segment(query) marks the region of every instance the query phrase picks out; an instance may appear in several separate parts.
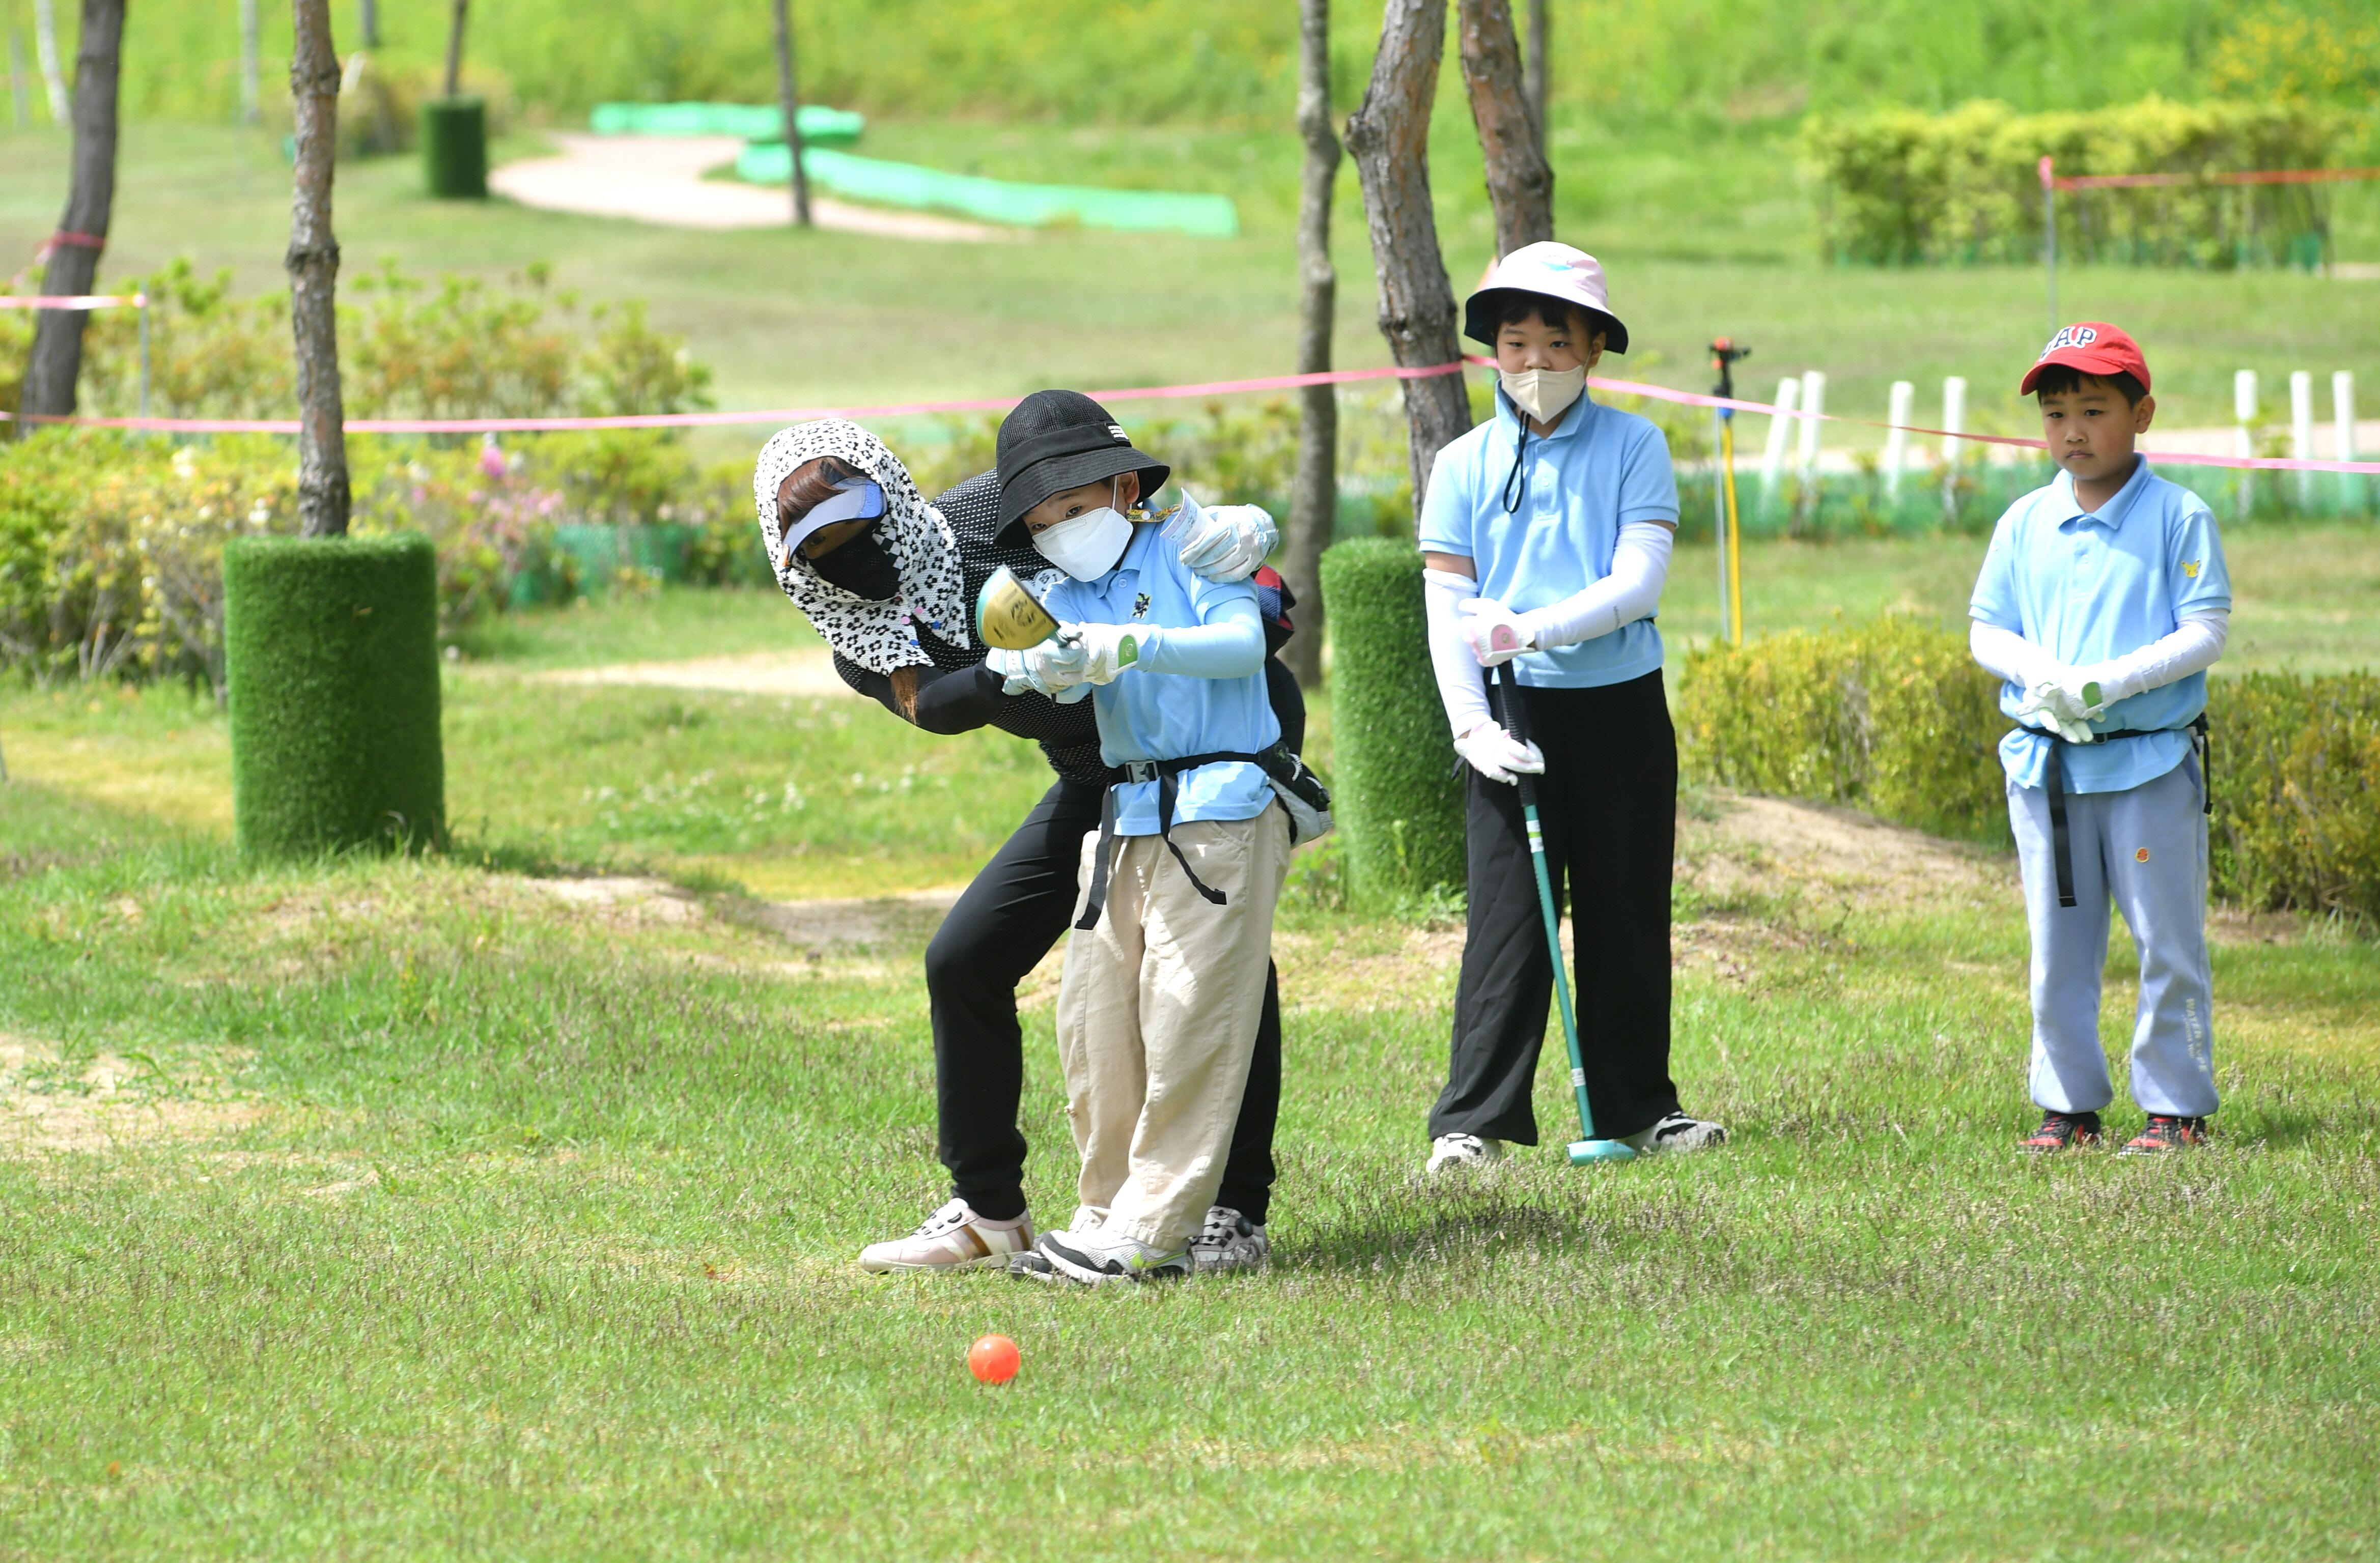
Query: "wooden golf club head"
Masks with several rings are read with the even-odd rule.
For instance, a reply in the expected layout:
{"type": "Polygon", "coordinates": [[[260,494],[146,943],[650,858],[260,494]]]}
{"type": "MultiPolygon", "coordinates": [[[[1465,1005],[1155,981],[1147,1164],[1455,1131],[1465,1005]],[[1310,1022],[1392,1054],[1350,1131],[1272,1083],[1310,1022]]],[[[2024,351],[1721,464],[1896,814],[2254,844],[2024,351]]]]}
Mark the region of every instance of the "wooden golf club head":
{"type": "Polygon", "coordinates": [[[1571,1165],[1579,1166],[1598,1161],[1622,1161],[1634,1158],[1638,1152],[1622,1141],[1599,1139],[1572,1142],[1568,1146],[1568,1158],[1571,1165]]]}
{"type": "Polygon", "coordinates": [[[1051,637],[1059,628],[1058,623],[1039,603],[1007,566],[997,566],[979,591],[976,605],[977,632],[987,646],[1010,650],[1026,650],[1051,637]]]}

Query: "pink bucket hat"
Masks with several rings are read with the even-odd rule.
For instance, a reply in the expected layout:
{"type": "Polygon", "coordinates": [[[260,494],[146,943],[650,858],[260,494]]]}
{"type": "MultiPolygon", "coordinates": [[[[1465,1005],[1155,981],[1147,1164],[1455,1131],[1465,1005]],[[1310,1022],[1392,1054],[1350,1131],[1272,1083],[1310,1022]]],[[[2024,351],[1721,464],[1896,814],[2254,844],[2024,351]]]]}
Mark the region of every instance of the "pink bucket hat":
{"type": "Polygon", "coordinates": [[[1573,247],[1552,241],[1542,241],[1519,248],[1492,266],[1464,307],[1464,335],[1492,347],[1498,330],[1497,317],[1506,294],[1524,293],[1553,299],[1587,310],[1590,320],[1606,333],[1608,351],[1625,354],[1629,340],[1626,327],[1609,309],[1604,272],[1597,259],[1573,247]]]}

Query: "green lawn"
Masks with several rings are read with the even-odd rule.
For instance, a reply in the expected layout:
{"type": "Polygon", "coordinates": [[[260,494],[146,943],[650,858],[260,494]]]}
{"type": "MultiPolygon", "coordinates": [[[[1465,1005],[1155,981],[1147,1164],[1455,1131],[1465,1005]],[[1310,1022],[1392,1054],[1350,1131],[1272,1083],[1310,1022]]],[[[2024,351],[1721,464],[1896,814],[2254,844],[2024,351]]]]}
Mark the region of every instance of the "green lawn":
{"type": "MultiPolygon", "coordinates": [[[[841,712],[665,691],[531,685],[503,662],[458,666],[448,682],[452,797],[468,850],[455,860],[255,871],[230,859],[222,827],[128,801],[220,769],[220,724],[176,696],[7,696],[0,713],[17,780],[0,797],[0,1555],[32,1557],[1572,1557],[1613,1550],[1818,1557],[2372,1556],[2380,1551],[2374,1223],[2380,1216],[2380,961],[2359,937],[2283,917],[2228,922],[2216,959],[2226,1107],[2217,1147],[2184,1160],[2022,1162],[2024,937],[2005,860],[1904,840],[1905,875],[1864,887],[1726,832],[1724,801],[1697,801],[1682,858],[1675,1069],[1693,1103],[1734,1126],[1727,1151],[1687,1160],[1573,1172],[1545,1148],[1475,1190],[1433,1191],[1417,1179],[1459,935],[1354,919],[1303,874],[1281,918],[1288,1065],[1271,1273],[1120,1296],[1063,1294],[1004,1278],[871,1282],[849,1260],[938,1199],[919,917],[888,910],[866,943],[809,948],[735,893],[589,904],[474,864],[608,846],[572,790],[642,770],[820,779],[799,832],[845,852],[843,895],[933,881],[1006,829],[1040,780],[1022,745],[924,738],[855,701],[841,712]],[[964,1374],[967,1342],[996,1328],[1023,1343],[1023,1376],[989,1391],[964,1374]],[[878,785],[895,767],[934,794],[933,831],[901,830],[878,785]]],[[[1071,1185],[1046,984],[1027,1011],[1032,1199],[1062,1219],[1071,1185]]],[[[611,624],[624,647],[684,608],[672,597],[523,620],[522,663],[581,660],[611,624]]],[[[656,807],[609,847],[620,860],[703,861],[721,822],[656,807]]],[[[783,636],[766,599],[726,597],[704,650],[783,636]]],[[[1565,1092],[1546,1070],[1537,1108],[1558,1145],[1565,1092]]]]}
{"type": "MultiPolygon", "coordinates": [[[[1289,133],[889,121],[871,125],[865,151],[1002,176],[1232,193],[1241,205],[1245,235],[1230,241],[1049,231],[1015,246],[929,246],[820,232],[696,233],[419,197],[419,166],[404,158],[341,165],[337,224],[351,273],[393,256],[412,270],[498,275],[541,260],[588,297],[639,297],[717,372],[722,406],[770,406],[1015,394],[1050,382],[1101,387],[1275,374],[1293,368],[1296,285],[1292,239],[1299,146],[1289,133]]],[[[1833,411],[1881,418],[1892,379],[1916,381],[1923,417],[1934,417],[1944,374],[1971,378],[1970,428],[2019,429],[2014,384],[2045,334],[2042,279],[2028,268],[1888,272],[1833,269],[1816,261],[1813,200],[1800,183],[1788,127],[1706,133],[1580,119],[1556,127],[1561,235],[1603,255],[1637,347],[1610,372],[1706,390],[1705,343],[1725,333],[1756,348],[1743,383],[1765,396],[1781,373],[1825,369],[1833,411]]],[[[2266,378],[2265,417],[2286,420],[2286,374],[2348,368],[2380,384],[2380,285],[2281,273],[2201,273],[2080,268],[2060,280],[2064,310],[2123,321],[2148,345],[2168,424],[2228,424],[2234,369],[2255,368],[2266,378]]],[[[147,270],[177,256],[236,270],[243,288],[282,288],[289,190],[276,139],[235,129],[136,123],[127,127],[108,274],[147,270]]],[[[1469,126],[1460,111],[1440,115],[1432,162],[1449,269],[1460,294],[1485,266],[1493,239],[1469,126]]],[[[26,254],[54,228],[65,188],[65,141],[42,131],[0,134],[0,251],[26,254]]],[[[1346,366],[1387,361],[1372,316],[1369,254],[1355,181],[1342,171],[1336,235],[1342,285],[1338,357],[1346,366]]],[[[2341,187],[2340,254],[2380,259],[2380,190],[2341,187]]],[[[711,435],[706,448],[742,453],[762,430],[711,435]]],[[[538,150],[526,137],[498,149],[502,156],[538,150]]]]}

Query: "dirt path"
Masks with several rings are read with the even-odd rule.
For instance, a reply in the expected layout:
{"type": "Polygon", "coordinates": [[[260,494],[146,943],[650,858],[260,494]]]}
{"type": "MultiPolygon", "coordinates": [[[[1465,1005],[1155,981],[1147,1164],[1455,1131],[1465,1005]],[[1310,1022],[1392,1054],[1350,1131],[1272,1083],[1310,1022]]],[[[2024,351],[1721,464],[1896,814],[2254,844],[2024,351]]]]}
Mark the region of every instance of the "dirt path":
{"type": "MultiPolygon", "coordinates": [[[[563,155],[518,161],[492,171],[490,189],[528,207],[697,229],[720,230],[788,225],[790,197],[782,189],[703,178],[704,174],[735,162],[746,143],[731,137],[602,136],[564,133],[552,138],[565,149],[563,155]]],[[[949,218],[850,205],[812,192],[812,217],[820,227],[881,237],[943,243],[1015,242],[1026,234],[949,218]]]]}
{"type": "Polygon", "coordinates": [[[830,653],[822,647],[788,650],[675,660],[611,664],[528,674],[528,682],[550,685],[657,687],[736,694],[799,697],[852,697],[856,694],[834,672],[830,653]]]}

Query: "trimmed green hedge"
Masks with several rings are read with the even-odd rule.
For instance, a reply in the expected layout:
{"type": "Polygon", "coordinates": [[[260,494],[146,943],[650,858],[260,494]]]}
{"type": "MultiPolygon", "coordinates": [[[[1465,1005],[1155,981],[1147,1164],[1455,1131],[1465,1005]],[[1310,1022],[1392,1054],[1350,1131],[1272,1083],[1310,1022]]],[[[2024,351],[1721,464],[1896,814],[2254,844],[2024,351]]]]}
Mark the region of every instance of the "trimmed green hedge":
{"type": "Polygon", "coordinates": [[[428,194],[436,199],[480,199],[486,197],[488,163],[486,107],[484,100],[472,95],[426,101],[420,108],[420,139],[428,194]]]}
{"type": "Polygon", "coordinates": [[[1352,900],[1375,907],[1440,890],[1461,891],[1465,878],[1463,793],[1427,653],[1420,553],[1411,543],[1385,539],[1358,539],[1337,544],[1324,553],[1320,572],[1330,648],[1335,806],[1345,836],[1352,900]]]}
{"type": "Polygon", "coordinates": [[[412,535],[341,539],[251,538],[234,541],[224,550],[225,630],[237,837],[243,854],[268,858],[295,857],[368,843],[413,848],[442,843],[444,832],[435,552],[429,538],[412,535]]]}
{"type": "MultiPolygon", "coordinates": [[[[2007,842],[2005,782],[1996,746],[2010,722],[1998,712],[1997,683],[1973,664],[1961,637],[1907,618],[1888,615],[1867,625],[1770,636],[1737,649],[1716,644],[1687,655],[1678,682],[1682,760],[1688,776],[1747,791],[1839,802],[1941,834],[2007,842]]],[[[2370,673],[2314,677],[2261,673],[2215,677],[2210,687],[2213,798],[2210,841],[2211,889],[2220,899],[2253,907],[2313,911],[2380,922],[2380,677],[2370,673]]]]}

